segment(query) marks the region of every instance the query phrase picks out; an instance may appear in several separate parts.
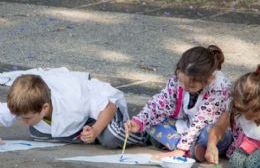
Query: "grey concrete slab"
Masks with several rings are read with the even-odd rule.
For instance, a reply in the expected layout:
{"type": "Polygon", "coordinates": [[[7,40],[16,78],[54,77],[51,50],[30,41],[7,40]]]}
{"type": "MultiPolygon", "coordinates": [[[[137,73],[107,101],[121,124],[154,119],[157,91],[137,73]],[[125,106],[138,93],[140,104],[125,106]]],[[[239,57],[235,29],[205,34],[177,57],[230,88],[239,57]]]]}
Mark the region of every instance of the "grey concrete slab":
{"type": "Polygon", "coordinates": [[[134,2],[135,1],[128,2],[125,0],[122,1],[118,0],[76,0],[72,1],[68,0],[44,0],[46,1],[38,0],[0,0],[4,2],[10,2],[27,4],[42,5],[48,6],[61,7],[92,10],[107,11],[113,12],[142,14],[156,16],[176,17],[183,18],[196,19],[200,19],[209,21],[213,21],[229,23],[252,24],[260,24],[259,13],[260,6],[256,2],[250,5],[254,8],[240,10],[236,8],[234,4],[229,8],[223,8],[220,6],[213,6],[213,5],[203,8],[198,5],[179,5],[167,7],[171,5],[166,5],[162,3],[151,2],[147,1],[146,2],[141,0],[134,2]]]}
{"type": "Polygon", "coordinates": [[[101,12],[66,8],[58,8],[42,6],[36,6],[28,4],[24,5],[13,3],[1,2],[0,9],[1,22],[0,57],[1,61],[5,63],[24,65],[30,64],[34,67],[44,67],[49,66],[53,67],[62,66],[66,66],[74,70],[82,70],[89,71],[93,74],[101,74],[123,78],[127,77],[136,80],[142,80],[165,81],[169,75],[173,74],[175,65],[181,54],[184,50],[192,46],[197,45],[217,44],[222,48],[226,56],[226,63],[223,71],[233,78],[254,68],[256,63],[259,59],[259,25],[254,25],[226,23],[168,17],[155,17],[140,15],[133,15],[118,13],[101,12]],[[142,64],[148,67],[156,67],[155,71],[143,68],[142,64]]]}

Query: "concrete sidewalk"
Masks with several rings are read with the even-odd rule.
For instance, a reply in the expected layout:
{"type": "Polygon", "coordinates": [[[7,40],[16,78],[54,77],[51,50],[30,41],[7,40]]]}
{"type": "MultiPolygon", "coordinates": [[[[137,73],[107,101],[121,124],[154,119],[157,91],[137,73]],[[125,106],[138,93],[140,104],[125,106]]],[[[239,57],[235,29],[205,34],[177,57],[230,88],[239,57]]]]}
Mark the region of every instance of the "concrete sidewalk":
{"type": "MultiPolygon", "coordinates": [[[[9,3],[12,1],[0,1],[0,71],[16,70],[32,67],[56,67],[65,66],[72,70],[89,71],[95,77],[108,82],[125,92],[129,105],[129,110],[132,115],[136,114],[150,97],[162,88],[166,80],[174,71],[174,67],[181,54],[187,49],[195,45],[203,45],[216,44],[222,48],[226,57],[223,71],[232,79],[255,68],[257,63],[260,63],[260,36],[259,13],[241,13],[240,20],[233,22],[227,15],[218,13],[209,13],[199,17],[183,17],[175,15],[168,16],[167,11],[162,11],[167,17],[151,16],[136,14],[95,11],[94,8],[67,8],[57,5],[43,6],[36,3],[9,3]],[[249,18],[250,22],[243,21],[243,18],[249,18]]],[[[84,155],[120,153],[120,150],[109,150],[93,145],[67,145],[67,146],[48,149],[40,149],[2,153],[0,157],[0,167],[6,168],[15,167],[51,168],[66,167],[91,167],[95,168],[108,167],[130,167],[115,165],[55,161],[55,158],[84,155]]],[[[0,137],[7,139],[29,139],[28,130],[18,124],[8,129],[0,127],[0,137]]],[[[137,147],[126,150],[130,153],[145,152],[156,152],[152,147],[143,148],[137,147]]],[[[7,88],[0,86],[0,100],[4,102],[7,88]]],[[[194,167],[212,167],[212,165],[200,164],[194,167]]],[[[226,160],[222,160],[222,164],[226,166],[226,160]]],[[[91,1],[83,1],[87,4],[91,1]]]]}

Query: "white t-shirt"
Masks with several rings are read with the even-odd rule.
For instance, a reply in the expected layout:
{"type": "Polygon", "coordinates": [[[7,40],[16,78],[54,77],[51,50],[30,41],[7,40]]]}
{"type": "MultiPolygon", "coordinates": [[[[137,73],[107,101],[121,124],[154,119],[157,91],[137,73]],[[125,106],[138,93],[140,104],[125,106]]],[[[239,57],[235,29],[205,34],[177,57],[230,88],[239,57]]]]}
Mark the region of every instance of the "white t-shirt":
{"type": "Polygon", "coordinates": [[[260,126],[257,126],[255,122],[251,121],[246,119],[244,115],[242,115],[237,118],[238,125],[242,128],[242,129],[245,135],[250,138],[257,140],[260,140],[260,126]]]}
{"type": "MultiPolygon", "coordinates": [[[[87,121],[89,117],[96,119],[100,113],[107,105],[109,101],[115,104],[120,110],[124,117],[125,122],[129,118],[127,110],[127,106],[126,101],[122,92],[117,89],[113,88],[110,84],[96,80],[96,79],[89,80],[88,78],[70,73],[61,73],[57,75],[57,73],[50,73],[46,74],[39,74],[43,79],[51,90],[51,99],[53,108],[51,125],[49,125],[43,120],[38,123],[34,127],[41,132],[45,133],[50,134],[54,137],[66,137],[72,135],[81,129],[87,121]]],[[[0,105],[0,122],[5,126],[9,126],[15,121],[15,117],[9,111],[6,104],[0,105]]]]}

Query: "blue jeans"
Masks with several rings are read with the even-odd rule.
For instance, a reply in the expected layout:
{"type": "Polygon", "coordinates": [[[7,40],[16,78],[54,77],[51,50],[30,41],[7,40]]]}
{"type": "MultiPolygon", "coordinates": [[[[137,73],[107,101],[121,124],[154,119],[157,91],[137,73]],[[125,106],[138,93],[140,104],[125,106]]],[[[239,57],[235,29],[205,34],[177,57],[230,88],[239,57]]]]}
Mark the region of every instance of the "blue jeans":
{"type": "Polygon", "coordinates": [[[178,134],[175,126],[176,120],[174,119],[167,119],[162,123],[160,123],[151,127],[151,128],[146,130],[150,137],[150,142],[155,146],[162,149],[167,148],[168,150],[172,150],[176,149],[176,147],[180,139],[181,135],[179,133],[178,134]]]}
{"type": "MultiPolygon", "coordinates": [[[[176,120],[172,119],[166,119],[164,122],[157,125],[153,126],[148,130],[146,130],[147,132],[150,136],[150,140],[152,144],[156,147],[163,149],[173,150],[176,149],[178,143],[181,137],[177,132],[175,125],[176,120]],[[167,138],[170,136],[172,138],[167,138]]],[[[232,135],[230,130],[227,130],[225,134],[223,139],[217,144],[217,147],[219,151],[219,154],[224,154],[231,143],[233,139],[232,140],[232,135]]],[[[200,144],[206,148],[207,147],[208,139],[208,133],[211,127],[209,126],[208,126],[203,129],[202,130],[196,142],[196,144],[200,144]]]]}
{"type": "MultiPolygon", "coordinates": [[[[232,143],[233,139],[231,132],[231,130],[227,130],[225,133],[224,138],[220,141],[218,142],[217,147],[219,151],[220,156],[221,155],[225,154],[226,151],[230,145],[232,143]]],[[[205,147],[205,148],[207,147],[208,139],[208,134],[211,127],[209,126],[208,126],[204,128],[199,136],[196,144],[199,144],[205,147]]]]}

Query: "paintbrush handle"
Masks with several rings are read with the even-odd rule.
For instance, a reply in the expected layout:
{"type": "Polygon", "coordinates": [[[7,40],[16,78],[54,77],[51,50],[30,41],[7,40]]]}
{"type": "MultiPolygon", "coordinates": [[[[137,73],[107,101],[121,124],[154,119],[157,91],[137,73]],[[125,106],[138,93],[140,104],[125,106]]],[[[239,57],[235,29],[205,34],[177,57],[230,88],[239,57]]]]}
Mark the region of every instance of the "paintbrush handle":
{"type": "Polygon", "coordinates": [[[125,151],[127,141],[128,137],[128,133],[126,133],[125,136],[124,142],[122,150],[122,153],[121,154],[123,155],[125,151]]]}

